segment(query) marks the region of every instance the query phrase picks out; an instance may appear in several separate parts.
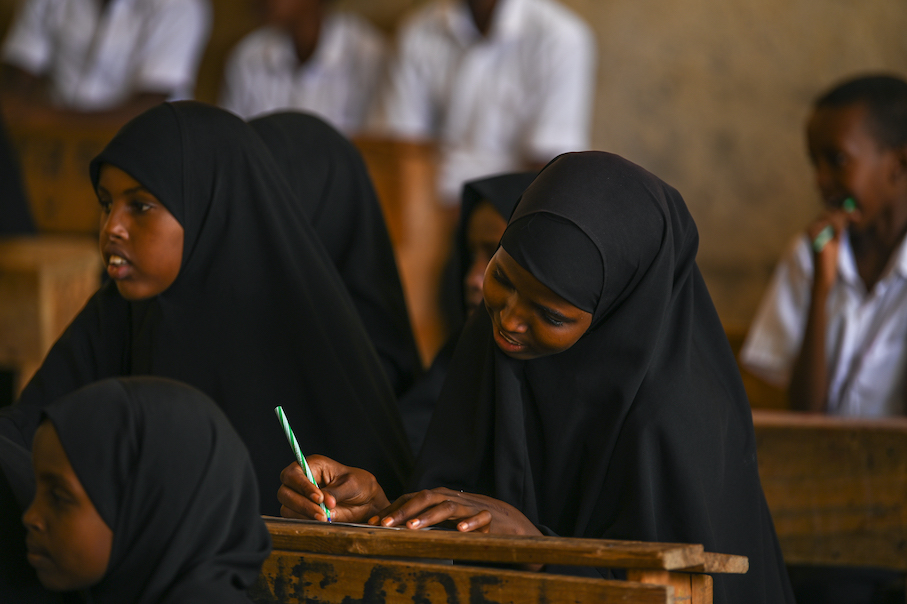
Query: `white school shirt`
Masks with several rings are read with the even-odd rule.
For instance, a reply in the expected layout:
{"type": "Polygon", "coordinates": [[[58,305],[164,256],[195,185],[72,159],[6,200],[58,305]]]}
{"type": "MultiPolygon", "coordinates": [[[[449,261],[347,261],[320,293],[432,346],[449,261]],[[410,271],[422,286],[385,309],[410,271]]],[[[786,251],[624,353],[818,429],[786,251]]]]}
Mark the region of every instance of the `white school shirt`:
{"type": "Polygon", "coordinates": [[[524,169],[526,162],[545,162],[562,152],[588,149],[595,73],[595,39],[589,27],[576,15],[553,0],[498,0],[487,39],[478,32],[466,3],[461,0],[436,0],[413,15],[401,28],[397,57],[372,127],[380,133],[415,139],[438,139],[441,153],[439,189],[443,202],[456,205],[463,182],[486,175],[524,169]]]}
{"type": "MultiPolygon", "coordinates": [[[[828,414],[845,416],[882,417],[905,415],[907,360],[907,238],[900,243],[883,275],[868,293],[858,273],[852,248],[846,232],[841,237],[838,264],[838,276],[827,301],[826,358],[829,377],[828,414]]],[[[810,242],[800,235],[777,267],[740,354],[741,363],[752,373],[781,388],[786,388],[800,350],[806,325],[813,277],[813,260],[810,242]]]]}
{"type": "Polygon", "coordinates": [[[243,39],[232,52],[227,64],[220,100],[221,106],[247,119],[263,113],[290,109],[304,110],[318,115],[346,134],[356,133],[361,129],[382,76],[386,57],[386,44],[377,30],[360,17],[349,13],[329,13],[323,21],[317,48],[308,61],[300,65],[291,36],[284,31],[269,27],[260,28],[243,39]]]}
{"type": "Polygon", "coordinates": [[[112,0],[102,12],[99,0],[25,0],[3,46],[1,60],[35,75],[49,77],[52,100],[60,106],[83,111],[98,111],[116,107],[138,92],[161,92],[169,94],[171,100],[191,98],[199,62],[210,32],[211,10],[207,0],[112,0]]]}

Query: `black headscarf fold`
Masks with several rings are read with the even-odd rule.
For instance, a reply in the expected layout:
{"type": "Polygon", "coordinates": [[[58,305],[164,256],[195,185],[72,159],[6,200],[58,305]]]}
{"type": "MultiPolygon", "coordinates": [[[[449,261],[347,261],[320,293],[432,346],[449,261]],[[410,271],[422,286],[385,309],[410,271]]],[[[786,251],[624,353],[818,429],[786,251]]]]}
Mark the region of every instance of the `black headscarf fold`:
{"type": "Polygon", "coordinates": [[[0,433],[29,446],[43,406],[74,390],[102,378],[125,375],[153,375],[181,380],[203,391],[219,404],[249,448],[260,486],[262,513],[278,514],[279,472],[294,459],[272,408],[282,404],[305,453],[318,452],[371,471],[389,484],[390,493],[400,493],[412,459],[391,389],[342,282],[260,138],[245,122],[225,111],[193,101],[162,104],[128,123],[92,163],[91,174],[96,184],[101,164],[108,163],[125,171],[156,195],[184,227],[183,263],[175,282],[159,296],[139,302],[126,302],[111,281],[100,289],[55,345],[16,405],[0,411],[0,433]]]}
{"type": "MultiPolygon", "coordinates": [[[[587,237],[597,249],[573,261],[599,276],[587,282],[600,284],[591,327],[574,346],[559,354],[521,362],[505,355],[494,345],[488,313],[474,312],[461,336],[415,472],[415,489],[443,486],[486,493],[514,505],[545,531],[565,536],[700,543],[709,551],[749,556],[748,574],[715,576],[715,602],[792,602],[789,586],[758,475],[751,413],[729,345],[695,262],[698,233],[679,193],[650,173],[617,156],[597,151],[562,155],[547,166],[525,192],[510,221],[510,225],[542,212],[575,224],[574,237],[587,237]]],[[[537,278],[556,292],[564,275],[549,269],[537,278]]],[[[531,248],[534,240],[515,237],[512,244],[531,248]]]]}
{"type": "Polygon", "coordinates": [[[257,484],[248,452],[232,426],[213,401],[198,390],[172,380],[140,377],[104,380],[82,388],[47,407],[44,414],[54,426],[73,469],[102,519],[114,533],[108,570],[100,583],[88,590],[91,602],[106,603],[250,602],[244,592],[255,581],[270,550],[270,537],[259,513],[257,484]]]}
{"type": "Polygon", "coordinates": [[[280,112],[258,118],[249,122],[268,147],[341,277],[397,395],[408,390],[422,371],[421,361],[413,334],[394,254],[381,208],[363,159],[354,145],[335,129],[315,116],[297,112],[280,112]]]}

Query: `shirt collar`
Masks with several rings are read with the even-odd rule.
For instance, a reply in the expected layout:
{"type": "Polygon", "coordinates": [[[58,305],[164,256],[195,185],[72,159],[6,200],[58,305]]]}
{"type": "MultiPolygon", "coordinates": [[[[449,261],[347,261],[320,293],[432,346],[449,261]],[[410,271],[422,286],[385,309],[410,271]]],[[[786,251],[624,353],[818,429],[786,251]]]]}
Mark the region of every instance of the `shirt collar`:
{"type": "MultiPolygon", "coordinates": [[[[468,46],[482,39],[481,35],[476,26],[465,0],[450,0],[443,6],[443,21],[451,36],[462,46],[468,46]]],[[[498,0],[492,18],[488,39],[494,41],[501,41],[517,35],[521,29],[521,22],[525,11],[523,7],[526,0],[498,0]]]]}
{"type": "MultiPolygon", "coordinates": [[[[841,236],[841,252],[838,268],[839,276],[850,285],[866,289],[857,271],[853,250],[849,238],[849,233],[845,230],[841,236]]],[[[894,272],[902,279],[907,279],[907,236],[899,244],[888,266],[878,281],[886,281],[894,272]]]]}
{"type": "MultiPolygon", "coordinates": [[[[301,67],[310,68],[314,65],[321,65],[330,66],[342,60],[344,39],[336,34],[337,20],[332,12],[324,17],[317,47],[310,59],[301,67]]],[[[266,61],[273,70],[294,70],[300,67],[291,35],[280,29],[272,28],[275,34],[268,49],[266,61]]]]}

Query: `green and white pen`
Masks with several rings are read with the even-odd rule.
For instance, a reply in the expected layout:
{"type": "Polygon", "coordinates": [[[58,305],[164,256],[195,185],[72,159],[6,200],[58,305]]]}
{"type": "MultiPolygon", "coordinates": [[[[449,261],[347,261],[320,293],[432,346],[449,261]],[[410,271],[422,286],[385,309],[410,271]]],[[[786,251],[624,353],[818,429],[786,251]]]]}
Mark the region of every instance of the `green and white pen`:
{"type": "MultiPolygon", "coordinates": [[[[287,439],[296,457],[298,462],[303,468],[308,479],[313,485],[318,486],[307,462],[300,449],[294,433],[281,406],[277,406],[274,410],[284,430],[287,439]]],[[[327,519],[328,522],[332,522],[331,514],[322,502],[320,506],[327,519]]]]}
{"type": "MultiPolygon", "coordinates": [[[[829,224],[824,227],[815,238],[812,243],[813,248],[816,253],[820,253],[828,242],[835,236],[834,228],[829,224]]],[[[855,200],[851,197],[847,197],[842,203],[842,208],[848,213],[853,212],[856,207],[855,200]]]]}

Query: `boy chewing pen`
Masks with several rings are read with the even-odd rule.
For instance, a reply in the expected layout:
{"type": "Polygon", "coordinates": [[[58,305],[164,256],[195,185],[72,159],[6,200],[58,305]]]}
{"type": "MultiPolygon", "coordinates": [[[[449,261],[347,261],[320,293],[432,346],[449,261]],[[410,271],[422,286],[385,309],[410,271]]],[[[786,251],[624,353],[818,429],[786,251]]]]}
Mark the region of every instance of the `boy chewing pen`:
{"type": "Polygon", "coordinates": [[[840,415],[875,417],[905,414],[905,370],[907,363],[907,256],[903,238],[907,227],[907,81],[892,76],[865,76],[838,85],[815,101],[806,129],[808,149],[820,195],[826,207],[780,263],[754,321],[740,357],[745,367],[763,380],[788,390],[791,408],[840,415]]]}

